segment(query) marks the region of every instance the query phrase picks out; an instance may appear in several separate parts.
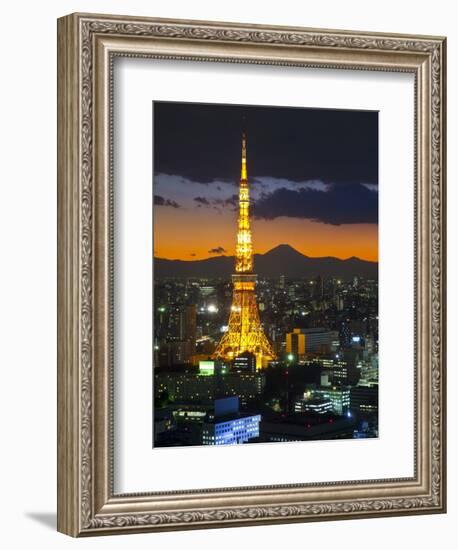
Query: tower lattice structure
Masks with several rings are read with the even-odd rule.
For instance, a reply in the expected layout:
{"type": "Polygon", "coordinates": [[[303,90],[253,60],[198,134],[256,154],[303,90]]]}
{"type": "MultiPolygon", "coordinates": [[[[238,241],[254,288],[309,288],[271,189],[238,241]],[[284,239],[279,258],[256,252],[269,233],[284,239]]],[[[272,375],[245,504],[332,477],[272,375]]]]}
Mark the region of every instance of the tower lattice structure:
{"type": "Polygon", "coordinates": [[[271,360],[275,359],[275,354],[270,343],[265,334],[260,321],[255,291],[257,277],[253,270],[253,250],[250,220],[250,205],[249,188],[247,172],[246,135],[243,131],[242,140],[242,152],[241,175],[239,187],[239,206],[236,251],[235,272],[232,276],[233,290],[232,302],[228,325],[228,329],[217,346],[213,358],[230,361],[239,355],[247,351],[255,355],[257,369],[263,368],[271,360]]]}

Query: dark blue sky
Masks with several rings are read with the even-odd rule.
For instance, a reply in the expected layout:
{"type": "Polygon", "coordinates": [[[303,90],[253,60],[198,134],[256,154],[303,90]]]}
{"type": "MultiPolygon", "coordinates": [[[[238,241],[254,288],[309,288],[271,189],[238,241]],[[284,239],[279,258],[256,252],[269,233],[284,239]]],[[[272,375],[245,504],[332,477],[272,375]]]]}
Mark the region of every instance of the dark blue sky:
{"type": "Polygon", "coordinates": [[[233,160],[239,154],[241,131],[245,123],[250,147],[249,170],[251,177],[267,176],[299,181],[318,179],[333,183],[378,183],[378,113],[373,111],[363,111],[219,105],[188,103],[155,103],[155,145],[156,149],[155,172],[180,175],[198,182],[211,182],[215,180],[237,180],[238,176],[233,160]]]}

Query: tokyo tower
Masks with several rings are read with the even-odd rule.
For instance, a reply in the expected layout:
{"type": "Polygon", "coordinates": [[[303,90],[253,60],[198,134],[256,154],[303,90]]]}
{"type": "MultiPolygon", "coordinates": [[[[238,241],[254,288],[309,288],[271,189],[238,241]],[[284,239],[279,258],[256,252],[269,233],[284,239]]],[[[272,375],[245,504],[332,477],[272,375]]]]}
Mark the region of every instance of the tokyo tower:
{"type": "Polygon", "coordinates": [[[265,334],[260,321],[255,292],[256,275],[253,271],[253,252],[249,205],[249,187],[247,175],[246,152],[246,135],[243,131],[242,138],[242,154],[241,175],[239,187],[239,208],[236,249],[235,272],[232,276],[233,290],[232,302],[228,325],[228,329],[217,346],[212,358],[231,361],[239,355],[245,352],[253,353],[256,357],[256,368],[260,369],[266,366],[269,361],[275,359],[275,354],[265,334]]]}

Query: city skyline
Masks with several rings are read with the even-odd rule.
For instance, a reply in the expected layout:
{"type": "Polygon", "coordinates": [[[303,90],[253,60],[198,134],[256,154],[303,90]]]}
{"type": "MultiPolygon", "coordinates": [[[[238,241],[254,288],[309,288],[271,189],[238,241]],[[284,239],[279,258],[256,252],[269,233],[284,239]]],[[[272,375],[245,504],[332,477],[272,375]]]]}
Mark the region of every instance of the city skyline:
{"type": "Polygon", "coordinates": [[[248,165],[253,203],[253,235],[256,253],[263,254],[281,244],[288,244],[303,254],[313,258],[330,256],[342,259],[354,256],[369,261],[378,261],[378,112],[354,111],[169,103],[154,104],[155,159],[154,182],[154,257],[190,261],[222,255],[235,256],[235,241],[232,229],[237,217],[238,153],[236,146],[241,130],[243,117],[250,137],[250,155],[248,165]]]}
{"type": "Polygon", "coordinates": [[[367,253],[377,254],[378,205],[377,156],[377,113],[305,109],[263,108],[159,103],[154,106],[155,163],[154,206],[155,255],[154,262],[154,373],[153,448],[195,445],[228,445],[333,439],[378,438],[378,263],[355,258],[363,255],[362,239],[366,239],[367,253]],[[182,255],[180,262],[161,257],[160,247],[173,258],[182,255]],[[334,255],[325,244],[326,236],[334,241],[334,255]],[[209,142],[215,124],[222,128],[209,142]],[[357,140],[349,139],[350,123],[357,140]],[[348,256],[346,262],[328,256],[348,256]],[[227,231],[232,245],[221,237],[227,231]],[[264,245],[271,251],[261,254],[264,245]],[[313,245],[320,254],[312,255],[313,245]],[[231,173],[236,164],[238,175],[231,173]]]}

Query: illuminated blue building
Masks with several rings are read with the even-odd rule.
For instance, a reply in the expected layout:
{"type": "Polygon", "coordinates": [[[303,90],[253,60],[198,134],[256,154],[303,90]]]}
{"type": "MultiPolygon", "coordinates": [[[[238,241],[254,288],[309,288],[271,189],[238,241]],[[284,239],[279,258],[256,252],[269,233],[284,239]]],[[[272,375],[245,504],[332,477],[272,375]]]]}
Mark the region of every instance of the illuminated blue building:
{"type": "Polygon", "coordinates": [[[214,414],[210,414],[206,422],[204,422],[202,429],[202,441],[203,445],[224,445],[239,444],[247,442],[251,439],[259,437],[259,424],[261,420],[261,415],[244,415],[239,413],[239,402],[238,397],[229,397],[215,400],[215,410],[214,414]]]}

